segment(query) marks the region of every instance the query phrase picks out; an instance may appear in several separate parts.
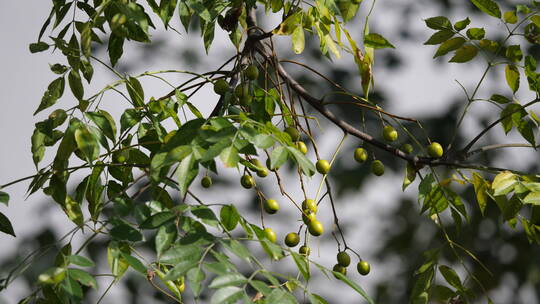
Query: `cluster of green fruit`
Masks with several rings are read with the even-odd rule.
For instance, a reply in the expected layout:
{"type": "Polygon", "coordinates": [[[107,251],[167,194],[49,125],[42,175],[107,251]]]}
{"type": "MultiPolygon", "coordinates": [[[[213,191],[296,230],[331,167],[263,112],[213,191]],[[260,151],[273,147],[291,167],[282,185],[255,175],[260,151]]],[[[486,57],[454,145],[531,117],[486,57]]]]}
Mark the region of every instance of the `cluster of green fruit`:
{"type": "Polygon", "coordinates": [[[297,149],[304,154],[307,154],[308,150],[307,146],[304,142],[300,140],[300,134],[298,130],[296,128],[292,127],[288,127],[283,131],[286,133],[290,136],[292,141],[294,142],[297,149]]]}
{"type": "MultiPolygon", "coordinates": [[[[347,267],[351,264],[351,259],[348,253],[344,251],[342,251],[337,253],[337,264],[334,265],[332,270],[336,272],[338,272],[344,275],[346,275],[347,271],[347,267]]],[[[362,275],[367,275],[370,271],[370,265],[367,261],[361,260],[357,263],[357,271],[362,275]]]]}
{"type": "MultiPolygon", "coordinates": [[[[259,72],[258,68],[254,65],[248,65],[242,73],[242,76],[249,81],[242,82],[234,88],[234,95],[242,106],[249,106],[252,101],[252,95],[250,92],[250,81],[256,80],[259,76],[259,72]]],[[[214,82],[214,92],[219,95],[224,96],[231,89],[229,84],[225,79],[220,79],[214,82]]]]}

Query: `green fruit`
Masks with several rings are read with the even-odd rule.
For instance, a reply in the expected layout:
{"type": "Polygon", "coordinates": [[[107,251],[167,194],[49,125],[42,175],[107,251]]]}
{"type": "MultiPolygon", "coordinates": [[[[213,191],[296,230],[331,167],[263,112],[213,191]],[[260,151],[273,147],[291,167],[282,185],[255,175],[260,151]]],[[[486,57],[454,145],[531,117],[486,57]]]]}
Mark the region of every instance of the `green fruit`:
{"type": "Polygon", "coordinates": [[[296,128],[292,127],[288,127],[283,131],[285,132],[290,136],[293,142],[298,141],[300,138],[300,134],[298,130],[296,128]]]}
{"type": "Polygon", "coordinates": [[[275,233],[272,229],[267,227],[267,228],[264,229],[264,234],[267,239],[273,243],[275,243],[277,239],[277,237],[275,233]]]}
{"type": "MultiPolygon", "coordinates": [[[[347,270],[346,269],[346,268],[339,264],[338,264],[334,265],[334,266],[332,270],[335,272],[338,272],[344,275],[346,275],[347,270]]],[[[334,276],[339,279],[336,275],[334,276]]]]}
{"type": "Polygon", "coordinates": [[[337,258],[338,264],[344,267],[346,267],[350,265],[351,260],[349,255],[344,251],[337,253],[337,258]]]}
{"type": "Polygon", "coordinates": [[[438,143],[436,142],[432,142],[427,148],[428,153],[431,157],[435,158],[439,158],[443,156],[443,150],[442,146],[438,143]]]}
{"type": "Polygon", "coordinates": [[[280,207],[277,201],[272,199],[268,199],[270,200],[265,200],[263,204],[263,207],[266,212],[270,214],[274,214],[278,211],[280,207]]]}
{"type": "Polygon", "coordinates": [[[252,103],[252,96],[248,95],[247,95],[240,97],[240,105],[247,107],[248,106],[252,103]]]}
{"type": "Polygon", "coordinates": [[[316,221],[316,214],[310,210],[309,209],[305,209],[302,214],[302,219],[305,224],[308,225],[313,221],[316,221]]]}
{"type": "Polygon", "coordinates": [[[318,172],[324,175],[328,173],[330,169],[330,165],[327,160],[321,159],[316,162],[316,168],[318,172]]]}
{"type": "Polygon", "coordinates": [[[295,232],[291,232],[287,234],[285,238],[285,244],[289,247],[294,247],[299,244],[300,240],[300,236],[296,233],[295,232]]]}
{"type": "Polygon", "coordinates": [[[263,164],[262,163],[259,159],[254,158],[250,160],[250,163],[256,166],[256,167],[263,168],[264,168],[263,164]]]}
{"type": "Polygon", "coordinates": [[[363,163],[367,160],[368,156],[368,155],[367,151],[363,148],[356,148],[354,152],[354,158],[357,162],[362,163],[363,163]]]}
{"type": "Polygon", "coordinates": [[[357,271],[362,275],[367,275],[370,271],[370,264],[366,261],[359,261],[357,265],[357,271]]]}
{"type": "Polygon", "coordinates": [[[247,79],[252,80],[253,80],[257,79],[259,75],[259,71],[257,67],[254,65],[249,65],[246,69],[244,73],[247,79]]]}
{"type": "Polygon", "coordinates": [[[413,152],[413,146],[410,144],[407,143],[402,146],[401,150],[406,153],[409,154],[413,152]]]}
{"type": "Polygon", "coordinates": [[[319,236],[323,234],[324,230],[324,228],[321,222],[317,220],[312,220],[308,225],[308,230],[311,235],[315,236],[319,236]]]}
{"type": "Polygon", "coordinates": [[[316,213],[317,211],[317,205],[315,201],[311,199],[307,199],[302,202],[302,210],[307,210],[305,209],[312,211],[310,212],[316,213]]]}
{"type": "Polygon", "coordinates": [[[248,189],[252,188],[255,184],[255,182],[251,175],[243,175],[241,178],[241,184],[244,188],[248,189]]]}
{"type": "Polygon", "coordinates": [[[249,86],[247,85],[241,84],[237,86],[234,91],[235,96],[239,98],[240,99],[242,99],[242,97],[249,96],[249,86]]]}
{"type": "Polygon", "coordinates": [[[388,125],[383,128],[383,136],[385,140],[392,142],[398,139],[398,133],[392,126],[388,125]]]}
{"type": "Polygon", "coordinates": [[[308,256],[310,255],[310,248],[307,246],[304,245],[299,248],[299,252],[301,255],[308,256]]]}
{"type": "Polygon", "coordinates": [[[373,174],[377,176],[381,176],[384,174],[385,168],[383,163],[379,160],[376,160],[372,162],[371,169],[373,174]]]}
{"type": "Polygon", "coordinates": [[[212,179],[208,176],[204,176],[201,180],[201,184],[204,188],[208,188],[211,187],[212,183],[212,179]]]}
{"type": "Polygon", "coordinates": [[[263,178],[267,176],[268,176],[268,170],[265,168],[262,169],[257,171],[257,175],[260,177],[264,177],[263,178]]]}
{"type": "Polygon", "coordinates": [[[228,83],[224,79],[220,79],[215,82],[214,83],[214,92],[218,94],[219,95],[224,95],[229,91],[230,87],[228,83]]]}
{"type": "Polygon", "coordinates": [[[297,143],[296,141],[296,146],[298,150],[304,154],[307,154],[308,149],[304,142],[300,141],[298,141],[297,143]]]}
{"type": "Polygon", "coordinates": [[[363,1],[361,0],[352,0],[351,2],[354,4],[359,4],[363,1]]]}

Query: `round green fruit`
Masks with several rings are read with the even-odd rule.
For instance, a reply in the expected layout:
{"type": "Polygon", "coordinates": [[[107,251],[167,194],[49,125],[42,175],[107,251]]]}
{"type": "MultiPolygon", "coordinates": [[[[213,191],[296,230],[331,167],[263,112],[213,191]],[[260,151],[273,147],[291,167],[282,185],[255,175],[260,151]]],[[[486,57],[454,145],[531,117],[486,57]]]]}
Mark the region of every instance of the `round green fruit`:
{"type": "Polygon", "coordinates": [[[264,168],[263,164],[262,163],[259,159],[255,158],[254,158],[250,160],[250,163],[254,165],[259,168],[264,168]]]}
{"type": "Polygon", "coordinates": [[[292,127],[288,127],[283,131],[285,132],[290,136],[293,142],[298,141],[300,138],[300,134],[298,130],[296,128],[292,127]]]}
{"type": "Polygon", "coordinates": [[[308,256],[310,255],[310,248],[307,246],[304,245],[299,248],[299,252],[301,255],[308,256]]]}
{"type": "Polygon", "coordinates": [[[300,236],[296,233],[295,232],[291,232],[287,234],[285,238],[285,244],[289,247],[294,247],[299,244],[300,240],[300,236]]]}
{"type": "Polygon", "coordinates": [[[337,253],[337,258],[338,264],[344,267],[346,267],[350,265],[351,260],[349,255],[344,251],[337,253]]]}
{"type": "Polygon", "coordinates": [[[383,128],[383,135],[384,139],[391,142],[396,141],[398,137],[398,133],[392,126],[388,125],[383,128]]]}
{"type": "MultiPolygon", "coordinates": [[[[346,271],[347,272],[346,268],[339,264],[338,264],[334,265],[334,266],[332,270],[335,272],[342,273],[340,274],[346,275],[346,271]]],[[[336,275],[334,276],[339,279],[336,275]]]]}
{"type": "Polygon", "coordinates": [[[296,146],[299,151],[304,154],[307,154],[308,149],[305,143],[301,141],[297,141],[299,142],[296,142],[296,146]]]}
{"type": "Polygon", "coordinates": [[[265,200],[263,204],[263,207],[266,212],[270,214],[274,214],[278,211],[280,207],[278,202],[276,200],[270,199],[269,200],[265,200]]]}
{"type": "Polygon", "coordinates": [[[367,151],[363,148],[356,148],[354,152],[354,158],[357,162],[362,163],[363,163],[367,160],[368,156],[368,155],[367,151]]]}
{"type": "Polygon", "coordinates": [[[255,182],[252,176],[248,175],[243,175],[241,178],[241,184],[244,188],[248,189],[252,188],[255,184],[255,182]]]}
{"type": "Polygon", "coordinates": [[[239,98],[241,100],[243,97],[248,96],[249,96],[249,86],[244,84],[241,84],[237,86],[234,91],[235,96],[239,98]]]}
{"type": "Polygon", "coordinates": [[[367,275],[370,271],[370,264],[366,261],[359,261],[357,265],[357,271],[362,275],[367,275]]]}
{"type": "Polygon", "coordinates": [[[312,220],[308,225],[308,230],[311,235],[315,236],[319,236],[323,234],[324,232],[324,228],[321,222],[317,220],[312,220]]]}
{"type": "Polygon", "coordinates": [[[258,169],[257,174],[258,176],[263,178],[267,176],[268,176],[268,169],[264,168],[263,168],[259,170],[258,169]]]}
{"type": "Polygon", "coordinates": [[[328,173],[330,169],[330,165],[327,160],[321,159],[316,162],[316,168],[318,172],[324,175],[328,173]]]}
{"type": "Polygon", "coordinates": [[[384,174],[385,168],[383,163],[379,160],[376,160],[372,162],[371,169],[372,173],[377,176],[381,176],[384,174]]]}
{"type": "Polygon", "coordinates": [[[428,153],[431,157],[435,158],[439,158],[443,156],[443,150],[442,146],[438,143],[436,142],[432,142],[427,148],[428,153]]]}
{"type": "Polygon", "coordinates": [[[406,153],[409,154],[413,152],[413,146],[410,144],[407,143],[402,146],[401,150],[406,153]]]}
{"type": "Polygon", "coordinates": [[[202,187],[207,188],[211,187],[212,183],[212,181],[211,177],[207,176],[205,176],[201,179],[201,183],[202,187]]]}
{"type": "Polygon", "coordinates": [[[218,79],[214,84],[214,92],[218,94],[219,95],[224,95],[229,91],[230,87],[228,83],[223,79],[218,79]]]}
{"type": "Polygon", "coordinates": [[[244,73],[247,79],[252,80],[253,80],[257,79],[259,75],[259,71],[257,67],[254,65],[249,65],[246,69],[244,73]]]}
{"type": "Polygon", "coordinates": [[[317,205],[315,201],[311,199],[307,199],[302,202],[302,210],[307,210],[305,209],[312,211],[310,212],[316,213],[317,211],[317,205]]]}
{"type": "Polygon", "coordinates": [[[316,221],[316,214],[310,210],[309,209],[305,209],[302,214],[302,221],[307,225],[309,225],[311,222],[316,221]]]}
{"type": "Polygon", "coordinates": [[[267,239],[273,243],[275,243],[277,239],[276,233],[270,228],[269,229],[268,227],[264,229],[264,234],[267,239]]]}

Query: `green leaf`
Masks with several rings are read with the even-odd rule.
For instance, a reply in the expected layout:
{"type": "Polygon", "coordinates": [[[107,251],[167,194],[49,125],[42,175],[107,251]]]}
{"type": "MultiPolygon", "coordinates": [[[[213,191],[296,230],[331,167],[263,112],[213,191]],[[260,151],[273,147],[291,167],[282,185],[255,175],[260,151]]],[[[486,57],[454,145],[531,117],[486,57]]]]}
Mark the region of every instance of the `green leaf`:
{"type": "Polygon", "coordinates": [[[238,152],[237,148],[234,146],[230,146],[224,149],[223,149],[221,153],[220,154],[220,158],[226,167],[232,168],[236,167],[240,158],[238,152]]]}
{"type": "Polygon", "coordinates": [[[229,286],[220,289],[215,292],[211,298],[210,303],[213,304],[232,304],[237,303],[237,301],[243,297],[243,289],[235,286],[229,286]]]}
{"type": "MultiPolygon", "coordinates": [[[[339,9],[339,10],[344,22],[347,22],[353,18],[357,13],[359,8],[362,1],[362,0],[358,1],[342,0],[335,0],[336,4],[339,9]]],[[[281,3],[283,3],[280,1],[276,1],[281,3]]],[[[304,18],[308,18],[305,15],[304,18]]]]}
{"type": "Polygon", "coordinates": [[[112,67],[114,67],[122,55],[123,53],[123,46],[125,38],[120,36],[113,33],[111,33],[108,44],[108,52],[110,60],[112,67]]]}
{"type": "Polygon", "coordinates": [[[512,191],[514,187],[517,183],[517,179],[516,175],[511,172],[507,171],[498,174],[493,181],[491,189],[492,188],[494,191],[493,196],[505,195],[511,191],[512,191]]]}
{"type": "Polygon", "coordinates": [[[291,256],[292,254],[293,259],[296,264],[298,268],[298,269],[303,276],[306,281],[309,281],[310,277],[310,273],[309,266],[307,259],[305,257],[298,254],[294,252],[290,251],[291,256]]]}
{"type": "Polygon", "coordinates": [[[230,273],[228,274],[222,275],[217,277],[210,283],[208,287],[211,288],[220,288],[228,286],[238,286],[244,284],[247,280],[242,274],[238,273],[230,273]]]}
{"type": "Polygon", "coordinates": [[[507,65],[505,69],[505,74],[506,80],[508,85],[514,93],[519,89],[520,74],[516,66],[514,65],[507,65]]]}
{"type": "Polygon", "coordinates": [[[270,169],[274,170],[275,169],[280,167],[286,161],[288,157],[288,153],[286,148],[283,146],[279,146],[274,149],[273,150],[270,157],[270,169]]]}
{"type": "Polygon", "coordinates": [[[315,172],[315,167],[311,161],[301,152],[298,149],[290,147],[287,146],[286,148],[289,152],[294,158],[298,164],[300,168],[303,173],[309,176],[312,176],[315,172]]]}
{"type": "Polygon", "coordinates": [[[295,54],[301,54],[303,51],[305,47],[305,42],[304,31],[303,27],[300,23],[294,30],[291,35],[292,44],[292,48],[295,54]]]}
{"type": "Polygon", "coordinates": [[[95,267],[95,263],[89,259],[83,256],[77,255],[71,255],[67,257],[70,264],[74,264],[83,267],[95,267]]]}
{"type": "Polygon", "coordinates": [[[454,25],[454,29],[458,31],[460,31],[466,28],[470,23],[471,22],[469,18],[467,16],[467,18],[457,22],[454,25]]]}
{"type": "Polygon", "coordinates": [[[328,303],[325,299],[318,295],[314,293],[310,293],[312,294],[309,294],[310,303],[313,304],[328,304],[328,303]]]}
{"type": "Polygon", "coordinates": [[[467,37],[472,40],[479,40],[483,39],[485,35],[485,32],[484,28],[469,28],[466,33],[467,37]]]}
{"type": "Polygon", "coordinates": [[[96,159],[99,155],[99,145],[97,140],[94,135],[90,132],[86,126],[82,126],[76,129],[74,134],[76,143],[79,150],[83,152],[86,157],[88,162],[91,162],[96,159]]]}
{"type": "Polygon", "coordinates": [[[123,223],[120,224],[115,226],[110,230],[110,232],[111,236],[116,239],[119,240],[124,240],[134,242],[141,241],[143,238],[142,234],[136,229],[130,225],[123,223]]]}
{"type": "Polygon", "coordinates": [[[83,292],[81,287],[79,283],[70,277],[67,277],[67,278],[63,280],[61,286],[64,291],[71,297],[75,298],[76,299],[82,299],[83,295],[83,292]]]}
{"type": "Polygon", "coordinates": [[[290,304],[296,304],[298,303],[296,299],[292,294],[287,292],[280,288],[276,288],[268,295],[267,299],[267,303],[271,303],[290,304]]]}
{"type": "Polygon", "coordinates": [[[9,194],[5,192],[1,191],[0,192],[0,203],[4,203],[7,207],[10,198],[9,194]]]}
{"type": "Polygon", "coordinates": [[[335,276],[340,280],[342,281],[348,285],[365,299],[371,304],[375,304],[375,303],[360,286],[342,274],[338,272],[332,271],[335,276]]]}
{"type": "Polygon", "coordinates": [[[231,231],[236,227],[240,219],[240,216],[235,206],[233,205],[226,205],[221,208],[220,213],[220,219],[223,226],[226,230],[231,231]]]}
{"type": "Polygon", "coordinates": [[[386,48],[395,48],[388,40],[381,35],[376,33],[371,33],[369,34],[364,36],[364,45],[370,47],[377,49],[386,48]]]}
{"type": "Polygon", "coordinates": [[[265,134],[259,134],[255,136],[253,142],[254,145],[261,149],[267,149],[273,146],[275,142],[275,141],[272,136],[265,134]]]}
{"type": "Polygon", "coordinates": [[[441,265],[440,267],[439,265],[439,270],[447,282],[452,286],[458,289],[459,290],[463,290],[463,287],[460,279],[456,272],[451,268],[447,266],[443,265],[441,265]]]}
{"type": "Polygon", "coordinates": [[[251,252],[243,244],[238,241],[234,239],[230,240],[222,240],[221,243],[230,251],[240,258],[248,262],[250,262],[252,258],[251,252]]]}
{"type": "Polygon", "coordinates": [[[517,23],[518,19],[516,14],[515,11],[508,11],[503,14],[503,19],[506,23],[513,24],[517,23]]]}
{"type": "Polygon", "coordinates": [[[159,261],[161,263],[174,265],[184,260],[187,260],[193,257],[193,259],[198,260],[202,253],[202,249],[197,245],[183,245],[175,244],[175,245],[163,253],[159,261]]]}
{"type": "Polygon", "coordinates": [[[437,30],[450,29],[452,28],[451,22],[446,17],[442,16],[436,16],[438,17],[434,17],[426,19],[425,22],[426,24],[429,28],[437,30]]]}
{"type": "Polygon", "coordinates": [[[536,191],[538,192],[532,192],[527,195],[523,200],[523,203],[526,204],[530,204],[540,206],[540,191],[536,191]]]}
{"type": "Polygon", "coordinates": [[[448,302],[456,293],[451,289],[445,286],[440,285],[436,285],[431,288],[431,295],[434,300],[437,300],[443,302],[448,302]]]}
{"type": "Polygon", "coordinates": [[[521,49],[520,45],[511,45],[506,48],[505,56],[510,60],[514,62],[518,62],[522,60],[523,56],[523,53],[521,49]]]}
{"type": "Polygon", "coordinates": [[[124,252],[121,252],[121,255],[128,265],[132,267],[133,269],[142,274],[145,275],[147,274],[147,267],[138,259],[124,252]]]}
{"type": "Polygon", "coordinates": [[[99,110],[96,112],[86,112],[85,114],[89,119],[93,121],[104,134],[106,136],[114,142],[115,142],[116,132],[116,125],[111,115],[107,112],[103,110],[99,110]]]}
{"type": "Polygon", "coordinates": [[[540,27],[540,15],[535,15],[530,18],[530,19],[532,23],[533,23],[538,27],[540,27]]]}
{"type": "Polygon", "coordinates": [[[500,104],[503,104],[510,103],[512,100],[502,95],[497,94],[493,94],[490,98],[490,100],[494,101],[500,104]]]}
{"type": "Polygon", "coordinates": [[[50,46],[46,43],[41,41],[36,43],[32,43],[29,45],[29,49],[31,53],[35,53],[44,51],[48,49],[49,47],[50,46]]]}
{"type": "Polygon", "coordinates": [[[209,208],[205,206],[195,206],[191,208],[191,213],[201,220],[206,224],[215,227],[219,227],[219,222],[213,211],[209,208]]]}
{"type": "Polygon", "coordinates": [[[56,102],[63,94],[65,86],[65,81],[64,77],[59,77],[50,83],[48,87],[41,100],[41,102],[37,109],[33,115],[35,115],[45,109],[55,104],[56,102]]]}
{"type": "Polygon", "coordinates": [[[478,54],[478,50],[475,46],[471,45],[464,45],[454,53],[456,54],[451,58],[449,62],[461,63],[466,62],[471,60],[478,54]]]}
{"type": "Polygon", "coordinates": [[[68,80],[70,88],[73,94],[78,100],[82,100],[84,95],[84,89],[79,72],[73,69],[72,69],[68,75],[68,80]]]}
{"type": "Polygon", "coordinates": [[[135,109],[126,109],[122,115],[120,120],[121,124],[121,133],[123,133],[141,121],[143,117],[143,114],[135,109]]]}
{"type": "Polygon", "coordinates": [[[159,258],[165,250],[167,250],[176,239],[177,235],[177,230],[176,226],[174,222],[170,222],[161,226],[160,226],[156,235],[155,242],[156,252],[159,258]]]}
{"type": "Polygon", "coordinates": [[[454,36],[454,32],[450,30],[445,29],[437,32],[432,35],[424,44],[427,45],[436,45],[442,43],[446,41],[454,36]]]}
{"type": "Polygon", "coordinates": [[[159,227],[170,221],[176,217],[176,216],[173,212],[167,211],[163,211],[165,212],[160,212],[153,215],[146,219],[139,227],[142,229],[154,229],[159,227]]]}
{"type": "Polygon", "coordinates": [[[434,56],[434,58],[445,55],[450,52],[460,48],[466,41],[464,38],[460,37],[454,37],[442,43],[436,52],[434,56]]]}
{"type": "Polygon", "coordinates": [[[193,154],[189,154],[188,156],[183,159],[177,169],[175,174],[178,181],[180,192],[182,197],[184,197],[187,191],[189,186],[194,179],[198,173],[198,161],[197,163],[193,154]]]}
{"type": "Polygon", "coordinates": [[[474,172],[472,176],[473,178],[473,184],[478,204],[482,215],[484,215],[485,209],[487,205],[487,202],[488,196],[486,192],[488,189],[488,185],[487,183],[478,173],[474,172]]]}
{"type": "Polygon", "coordinates": [[[126,88],[128,92],[132,102],[135,107],[143,107],[144,105],[144,91],[141,84],[140,83],[137,79],[133,77],[129,77],[126,81],[126,88]]]}
{"type": "Polygon", "coordinates": [[[96,289],[97,289],[97,283],[96,279],[87,272],[83,270],[71,268],[67,270],[67,272],[68,276],[74,280],[78,281],[79,282],[83,285],[96,289]]]}
{"type": "Polygon", "coordinates": [[[9,234],[15,237],[16,236],[11,223],[7,217],[1,212],[0,213],[0,231],[4,233],[9,234]]]}
{"type": "Polygon", "coordinates": [[[499,6],[495,1],[491,0],[471,0],[471,1],[474,5],[485,13],[489,15],[497,18],[501,18],[501,12],[499,6]]]}
{"type": "Polygon", "coordinates": [[[196,267],[189,270],[186,275],[190,288],[192,291],[195,297],[199,296],[202,290],[202,286],[201,282],[205,280],[206,276],[205,272],[200,268],[196,267]]]}

